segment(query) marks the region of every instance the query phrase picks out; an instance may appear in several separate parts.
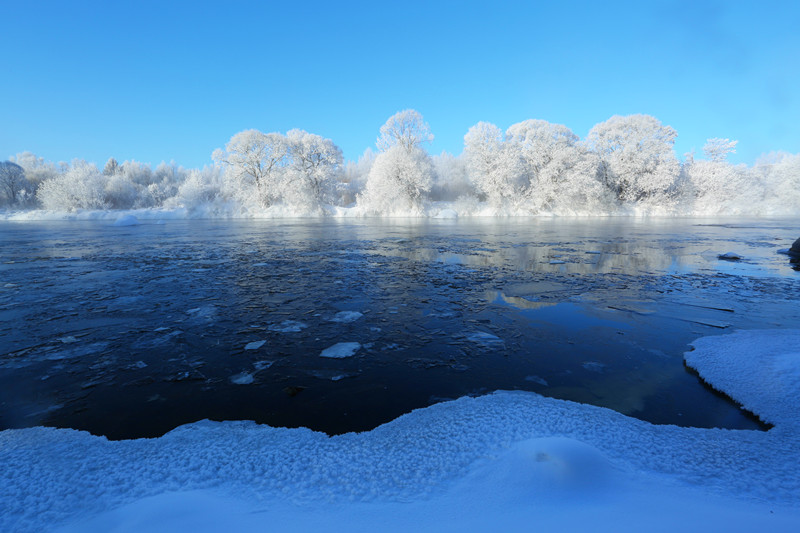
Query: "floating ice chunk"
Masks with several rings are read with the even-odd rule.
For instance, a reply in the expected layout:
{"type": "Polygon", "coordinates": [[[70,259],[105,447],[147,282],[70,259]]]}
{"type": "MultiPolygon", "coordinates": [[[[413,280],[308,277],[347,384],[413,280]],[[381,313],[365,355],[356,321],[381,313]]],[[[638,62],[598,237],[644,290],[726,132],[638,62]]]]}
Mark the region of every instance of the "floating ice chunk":
{"type": "Polygon", "coordinates": [[[256,267],[265,267],[270,266],[270,264],[265,262],[258,262],[260,263],[255,263],[251,266],[256,267]]]}
{"type": "Polygon", "coordinates": [[[187,314],[193,315],[194,318],[209,320],[213,318],[216,313],[216,308],[212,305],[207,305],[200,307],[191,309],[187,311],[187,314]]]}
{"type": "Polygon", "coordinates": [[[606,365],[602,363],[594,361],[587,361],[582,364],[582,366],[585,370],[598,373],[602,373],[604,370],[606,365]]]}
{"type": "Polygon", "coordinates": [[[485,332],[481,331],[477,331],[470,334],[466,337],[467,340],[472,342],[486,346],[491,346],[501,344],[503,343],[503,340],[495,335],[485,332]]]}
{"type": "Polygon", "coordinates": [[[165,327],[159,327],[152,331],[157,332],[161,332],[169,330],[171,328],[165,327]]]}
{"type": "Polygon", "coordinates": [[[342,311],[335,314],[329,321],[341,323],[350,323],[356,321],[364,315],[362,313],[355,311],[342,311]]]}
{"type": "Polygon", "coordinates": [[[333,358],[344,358],[353,356],[361,347],[361,344],[357,342],[344,342],[335,344],[327,348],[320,353],[320,357],[333,358]]]}
{"type": "Polygon", "coordinates": [[[67,336],[59,338],[60,341],[65,344],[69,344],[78,342],[78,338],[77,340],[74,336],[67,336]]]}
{"type": "Polygon", "coordinates": [[[229,378],[232,384],[243,385],[252,384],[254,381],[254,377],[252,373],[244,372],[232,376],[229,378]]]}
{"type": "Polygon", "coordinates": [[[308,327],[307,324],[298,321],[290,320],[285,320],[278,324],[273,324],[268,327],[269,330],[275,332],[299,332],[304,329],[308,327]]]}
{"type": "Polygon", "coordinates": [[[254,367],[256,371],[260,371],[266,369],[270,367],[274,364],[274,361],[268,360],[261,360],[263,361],[258,361],[253,364],[254,367]]]}
{"type": "Polygon", "coordinates": [[[538,376],[534,375],[529,375],[525,377],[525,380],[531,382],[543,385],[544,386],[549,386],[548,382],[544,379],[538,376]]]}
{"type": "Polygon", "coordinates": [[[728,253],[721,254],[716,257],[721,260],[734,261],[738,261],[742,259],[742,256],[733,252],[726,252],[728,253]]]}
{"type": "Polygon", "coordinates": [[[265,340],[259,340],[261,341],[257,341],[251,342],[245,345],[244,349],[247,350],[256,350],[262,347],[266,342],[265,340]]]}
{"type": "Polygon", "coordinates": [[[139,225],[139,221],[134,215],[128,214],[127,215],[123,215],[117,218],[113,225],[118,227],[139,225]]]}
{"type": "MultiPolygon", "coordinates": [[[[14,288],[18,286],[17,284],[11,283],[6,283],[4,286],[4,288],[14,288]]],[[[787,255],[788,253],[788,248],[787,250],[787,255]]]]}
{"type": "Polygon", "coordinates": [[[143,361],[140,360],[133,364],[133,365],[135,368],[142,369],[147,367],[148,365],[143,361]]]}
{"type": "Polygon", "coordinates": [[[348,373],[340,371],[320,370],[313,370],[308,373],[317,378],[326,380],[335,381],[339,381],[347,378],[354,377],[358,375],[357,373],[348,373]]]}

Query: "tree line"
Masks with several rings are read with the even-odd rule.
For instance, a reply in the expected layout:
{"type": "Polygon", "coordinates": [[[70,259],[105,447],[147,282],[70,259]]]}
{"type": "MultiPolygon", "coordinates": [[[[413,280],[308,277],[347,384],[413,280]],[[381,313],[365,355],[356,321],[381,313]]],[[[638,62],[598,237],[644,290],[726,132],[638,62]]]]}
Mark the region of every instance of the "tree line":
{"type": "Polygon", "coordinates": [[[422,213],[438,202],[450,202],[461,213],[493,212],[499,214],[612,214],[632,209],[691,214],[775,214],[800,212],[800,155],[772,154],[761,158],[754,166],[733,165],[726,160],[738,142],[719,138],[708,139],[700,159],[689,153],[681,162],[673,151],[677,132],[649,115],[615,116],[593,127],[583,140],[565,126],[541,120],[524,120],[504,130],[486,121],[474,125],[464,136],[464,150],[458,157],[445,153],[432,157],[425,148],[434,136],[418,111],[406,110],[394,114],[379,130],[375,151],[369,148],[358,161],[345,162],[339,147],[331,140],[296,128],[284,134],[245,130],[234,135],[225,146],[211,154],[214,164],[201,169],[185,169],[172,163],[153,167],[133,161],[118,162],[111,157],[102,169],[83,160],[54,164],[27,152],[0,163],[0,205],[9,208],[54,210],[164,208],[203,209],[205,214],[251,215],[270,210],[296,214],[326,214],[343,207],[355,208],[362,214],[384,215],[422,213]]]}

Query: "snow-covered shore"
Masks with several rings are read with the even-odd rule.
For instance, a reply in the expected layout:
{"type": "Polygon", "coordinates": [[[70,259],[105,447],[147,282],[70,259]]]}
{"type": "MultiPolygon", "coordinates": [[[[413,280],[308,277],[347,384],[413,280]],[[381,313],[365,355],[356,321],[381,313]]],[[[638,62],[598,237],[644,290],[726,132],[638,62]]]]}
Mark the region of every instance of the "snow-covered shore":
{"type": "Polygon", "coordinates": [[[379,530],[482,531],[501,528],[512,530],[662,530],[791,531],[800,521],[800,435],[792,406],[800,391],[800,330],[769,330],[701,338],[686,360],[718,387],[776,425],[766,432],[655,426],[606,409],[519,392],[502,392],[433,405],[413,412],[368,432],[330,437],[305,429],[274,428],[247,422],[200,422],[180,427],[160,438],[111,442],[79,431],[38,427],[0,432],[0,531],[39,531],[62,528],[69,531],[286,530],[379,530]],[[753,401],[759,395],[769,402],[753,401]]]}

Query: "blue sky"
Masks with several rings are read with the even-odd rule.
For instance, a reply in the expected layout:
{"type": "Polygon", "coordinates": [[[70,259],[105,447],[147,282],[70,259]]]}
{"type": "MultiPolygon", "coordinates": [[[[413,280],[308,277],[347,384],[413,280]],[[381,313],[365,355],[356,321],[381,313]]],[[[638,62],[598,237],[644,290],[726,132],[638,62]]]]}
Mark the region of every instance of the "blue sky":
{"type": "Polygon", "coordinates": [[[422,113],[436,136],[429,152],[461,153],[465,131],[480,120],[503,127],[532,117],[566,125],[583,138],[593,125],[616,114],[649,113],[679,131],[675,152],[700,151],[707,137],[727,137],[741,141],[732,161],[751,163],[762,153],[774,150],[800,151],[800,2],[677,2],[673,1],[601,2],[319,2],[36,2],[5,2],[0,40],[0,61],[5,75],[0,87],[0,159],[27,150],[54,161],[82,158],[102,164],[111,156],[156,164],[165,159],[191,168],[209,164],[211,152],[243,128],[282,132],[298,127],[333,139],[351,160],[373,145],[380,126],[396,111],[412,107],[422,113]]]}

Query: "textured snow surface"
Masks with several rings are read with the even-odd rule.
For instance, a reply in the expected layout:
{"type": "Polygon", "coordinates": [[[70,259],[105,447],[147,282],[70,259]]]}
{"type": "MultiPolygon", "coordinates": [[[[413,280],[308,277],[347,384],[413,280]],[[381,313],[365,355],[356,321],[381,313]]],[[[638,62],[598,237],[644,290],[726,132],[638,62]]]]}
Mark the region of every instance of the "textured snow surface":
{"type": "Polygon", "coordinates": [[[760,414],[771,417],[777,427],[767,432],[685,428],[653,425],[601,408],[543,397],[531,392],[500,392],[476,398],[467,397],[417,410],[369,432],[330,437],[307,429],[274,428],[249,422],[199,422],[179,427],[161,438],[110,442],[81,431],[44,428],[0,431],[0,531],[41,531],[64,525],[68,531],[135,531],[384,530],[475,531],[503,530],[682,531],[794,531],[800,518],[800,435],[780,425],[795,427],[790,407],[798,396],[792,387],[767,387],[784,377],[794,384],[800,371],[796,347],[800,332],[762,331],[699,339],[688,357],[704,376],[723,367],[716,385],[747,406],[767,386],[763,402],[750,405],[760,414]],[[767,363],[766,381],[744,377],[767,363]]]}
{"type": "MultiPolygon", "coordinates": [[[[692,343],[694,350],[684,354],[686,363],[697,370],[702,378],[713,387],[728,394],[747,409],[757,415],[764,421],[776,426],[776,430],[800,433],[800,341],[800,330],[753,330],[737,332],[729,335],[701,338],[692,343]]],[[[800,460],[795,466],[800,470],[800,460]]]]}

